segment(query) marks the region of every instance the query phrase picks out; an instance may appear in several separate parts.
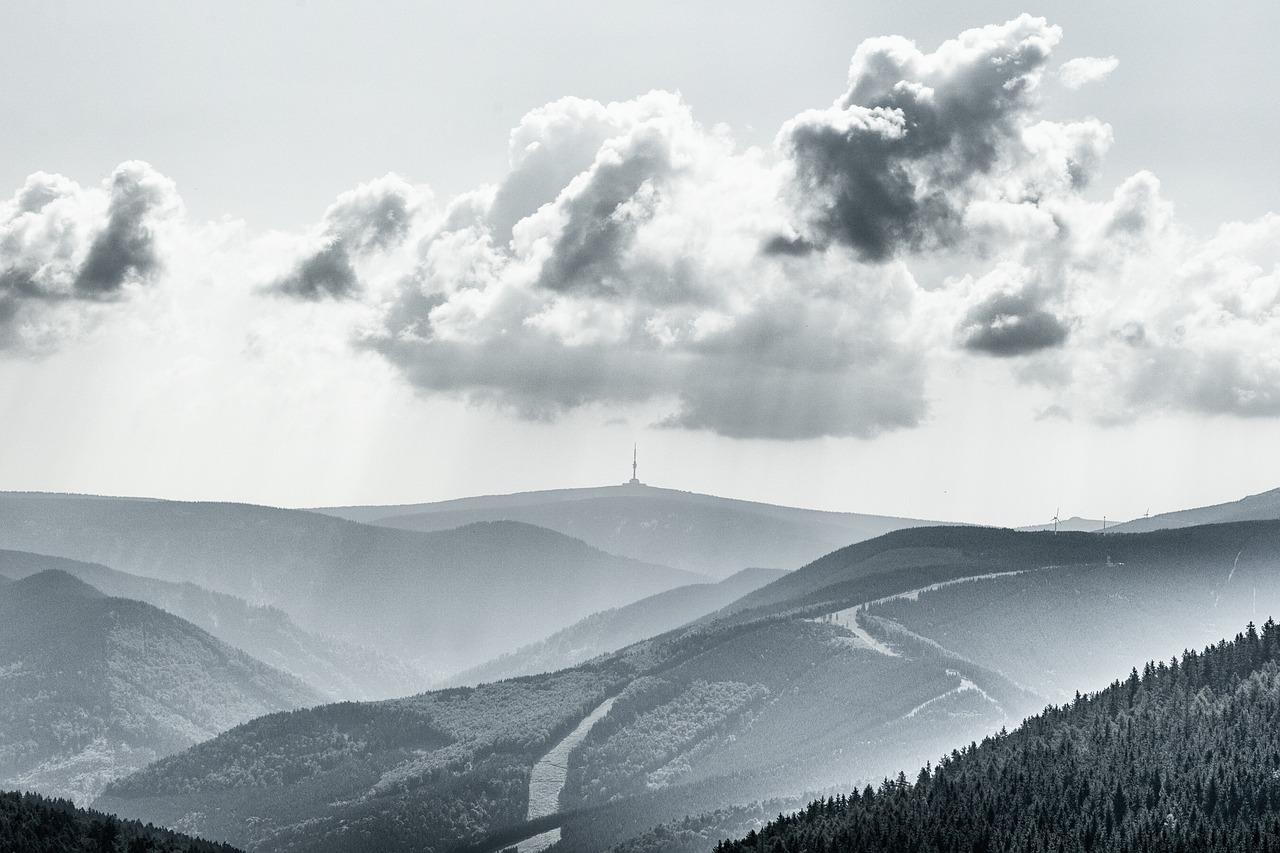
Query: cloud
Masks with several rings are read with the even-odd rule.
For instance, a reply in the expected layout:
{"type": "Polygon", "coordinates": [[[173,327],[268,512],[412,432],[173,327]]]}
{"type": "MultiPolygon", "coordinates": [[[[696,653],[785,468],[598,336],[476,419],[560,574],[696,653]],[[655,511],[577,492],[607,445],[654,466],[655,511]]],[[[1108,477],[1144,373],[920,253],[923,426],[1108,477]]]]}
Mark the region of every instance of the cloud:
{"type": "Polygon", "coordinates": [[[423,194],[393,173],[380,179],[366,183],[339,197],[326,213],[318,237],[311,248],[295,263],[292,269],[266,286],[268,292],[309,301],[352,298],[361,291],[361,281],[354,265],[359,259],[397,248],[409,233],[425,201],[423,194]]]}
{"type": "MultiPolygon", "coordinates": [[[[854,52],[847,88],[830,108],[805,111],[782,127],[773,152],[738,148],[725,128],[704,128],[677,94],[657,92],[610,105],[568,97],[532,111],[511,134],[510,170],[503,181],[457,197],[417,247],[417,259],[372,301],[381,320],[361,328],[360,345],[386,356],[422,393],[448,394],[538,420],[590,405],[661,411],[659,425],[744,438],[802,439],[820,436],[867,436],[916,425],[927,415],[926,378],[960,357],[995,357],[1010,366],[1013,381],[1039,385],[1054,394],[1053,411],[1081,411],[1106,422],[1179,407],[1240,412],[1269,410],[1272,398],[1238,349],[1192,364],[1200,349],[1169,349],[1190,303],[1162,292],[1178,256],[1196,252],[1150,175],[1136,174],[1103,203],[1084,197],[1111,143],[1111,128],[1095,119],[1056,123],[1041,118],[1037,91],[1061,32],[1040,18],[1027,17],[966,32],[928,53],[898,36],[868,40],[854,52]],[[1158,386],[1146,373],[1175,363],[1204,380],[1158,386]],[[936,281],[917,280],[916,273],[940,265],[956,270],[936,281]],[[1227,370],[1238,393],[1212,394],[1227,370]],[[1151,326],[1157,303],[1168,319],[1151,326]]],[[[336,291],[355,291],[345,266],[336,291]]]]}
{"type": "Polygon", "coordinates": [[[64,177],[41,172],[31,175],[9,203],[0,207],[0,350],[47,352],[91,325],[99,311],[93,305],[120,301],[130,287],[154,283],[163,267],[156,229],[182,218],[182,206],[172,182],[143,162],[122,163],[100,189],[85,189],[64,177]]]}
{"type": "Polygon", "coordinates": [[[521,123],[509,181],[454,201],[440,229],[421,242],[420,261],[383,306],[383,322],[364,337],[364,345],[388,357],[418,388],[508,409],[525,418],[547,419],[583,405],[659,406],[662,425],[746,438],[808,438],[820,435],[867,435],[917,423],[924,414],[923,373],[908,324],[913,283],[906,270],[867,269],[845,253],[804,255],[761,251],[770,238],[788,230],[789,212],[779,199],[783,171],[759,150],[738,151],[724,129],[701,127],[678,95],[655,91],[632,101],[602,105],[571,98],[542,107],[521,123]],[[577,172],[556,171],[542,153],[566,150],[577,172]],[[526,213],[506,231],[515,209],[526,213]]]}
{"type": "Polygon", "coordinates": [[[930,417],[929,390],[981,360],[986,371],[1035,389],[1037,412],[1114,424],[1170,411],[1280,417],[1280,217],[1232,224],[1205,240],[1182,226],[1154,175],[1139,171],[1108,194],[1092,190],[1113,135],[1101,120],[1048,121],[1041,114],[1039,86],[1061,33],[1040,18],[1024,17],[966,32],[928,52],[898,36],[868,40],[855,50],[844,92],[827,108],[804,111],[782,126],[771,149],[740,146],[726,127],[702,125],[679,94],[656,91],[613,104],[565,97],[529,112],[511,133],[507,174],[437,206],[428,191],[391,174],[342,194],[306,233],[247,235],[241,226],[188,224],[172,183],[143,164],[123,164],[102,187],[84,188],[56,175],[35,174],[0,209],[0,350],[47,351],[153,292],[150,322],[163,326],[164,300],[191,299],[206,312],[222,298],[237,300],[239,314],[271,317],[249,350],[268,348],[303,372],[306,336],[344,330],[362,363],[391,368],[424,396],[445,396],[543,421],[580,409],[661,426],[746,439],[802,440],[825,436],[870,436],[914,427],[930,417]]]}
{"type": "Polygon", "coordinates": [[[961,345],[971,351],[999,357],[1019,356],[1063,345],[1068,337],[1069,323],[1046,308],[1042,295],[1032,286],[992,294],[970,309],[962,322],[959,334],[961,345]]]}
{"type": "Polygon", "coordinates": [[[828,109],[806,111],[783,127],[778,141],[794,165],[792,193],[804,215],[803,236],[818,244],[838,243],[851,247],[865,260],[882,261],[897,254],[951,244],[960,239],[960,225],[965,205],[981,194],[987,177],[999,170],[1021,145],[1020,134],[1036,104],[1033,95],[1060,31],[1042,19],[1023,16],[1006,24],[968,31],[928,55],[900,36],[866,40],[854,53],[847,92],[828,109]]]}
{"type": "Polygon", "coordinates": [[[1064,63],[1057,72],[1060,80],[1065,87],[1071,90],[1076,90],[1089,83],[1096,82],[1104,79],[1119,66],[1119,59],[1113,56],[1107,57],[1081,57],[1072,59],[1064,63]]]}

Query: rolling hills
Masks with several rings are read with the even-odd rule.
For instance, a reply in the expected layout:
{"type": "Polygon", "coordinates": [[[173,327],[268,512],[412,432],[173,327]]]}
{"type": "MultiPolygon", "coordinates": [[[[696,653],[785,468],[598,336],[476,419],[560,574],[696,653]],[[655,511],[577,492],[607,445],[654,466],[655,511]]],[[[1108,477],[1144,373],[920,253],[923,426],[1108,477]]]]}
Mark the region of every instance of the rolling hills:
{"type": "Polygon", "coordinates": [[[937,523],[922,520],[792,508],[641,485],[623,485],[593,488],[555,490],[469,498],[414,505],[330,507],[316,510],[351,520],[407,530],[438,531],[480,521],[520,521],[579,538],[604,551],[654,563],[685,569],[721,579],[752,565],[792,570],[840,547],[903,528],[937,523]]]}
{"type": "Polygon", "coordinates": [[[71,574],[110,596],[140,600],[187,620],[218,639],[296,677],[324,694],[329,700],[386,698],[418,692],[427,685],[427,676],[407,664],[365,648],[306,631],[298,627],[282,610],[267,606],[252,606],[236,596],[212,592],[189,582],[178,583],[133,575],[95,564],[23,552],[0,550],[0,574],[19,579],[52,568],[71,574]]]}
{"type": "Polygon", "coordinates": [[[190,582],[258,604],[278,606],[305,629],[367,645],[442,677],[545,637],[587,615],[706,578],[687,572],[607,554],[556,532],[513,522],[476,523],[454,530],[424,533],[364,525],[317,513],[236,504],[179,502],[0,492],[0,548],[60,556],[173,582],[190,582]]]}
{"type": "Polygon", "coordinates": [[[318,703],[323,698],[301,682],[226,645],[187,622],[142,602],[109,597],[64,571],[48,570],[0,585],[0,787],[28,789],[85,802],[93,798],[106,782],[264,713],[318,703]]]}
{"type": "Polygon", "coordinates": [[[1242,521],[1272,520],[1280,519],[1280,487],[1227,503],[1164,513],[1144,518],[1135,519],[1109,528],[1114,532],[1138,533],[1162,529],[1242,521]]]}
{"type": "Polygon", "coordinates": [[[105,790],[99,806],[261,850],[355,850],[372,838],[386,850],[498,849],[527,835],[559,828],[561,851],[596,851],[644,835],[656,824],[732,804],[880,780],[1016,723],[1045,704],[1124,675],[1133,659],[1163,659],[1259,612],[1280,609],[1280,523],[1245,523],[1132,535],[1058,534],[957,527],[907,529],[849,546],[765,586],[711,617],[557,673],[431,693],[387,703],[348,705],[352,721],[324,708],[258,720],[153,766],[105,790]],[[525,818],[530,769],[564,734],[609,699],[608,711],[569,754],[559,813],[529,824],[525,818]],[[383,750],[364,731],[405,715],[422,721],[423,734],[383,750]]]}

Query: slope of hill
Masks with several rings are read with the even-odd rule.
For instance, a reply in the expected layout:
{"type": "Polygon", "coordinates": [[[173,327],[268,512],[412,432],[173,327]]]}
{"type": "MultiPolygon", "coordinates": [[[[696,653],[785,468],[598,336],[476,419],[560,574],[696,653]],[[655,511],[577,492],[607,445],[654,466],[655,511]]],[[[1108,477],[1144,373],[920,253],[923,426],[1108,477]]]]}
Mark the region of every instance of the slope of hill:
{"type": "Polygon", "coordinates": [[[323,508],[316,511],[382,526],[421,531],[445,530],[478,521],[512,520],[533,524],[576,537],[604,551],[723,578],[752,565],[792,570],[844,545],[867,539],[901,528],[938,523],[920,520],[791,508],[640,485],[558,490],[459,499],[434,503],[396,506],[323,508]]]}
{"type": "Polygon", "coordinates": [[[625,604],[666,589],[706,579],[698,575],[606,554],[558,533],[518,523],[476,524],[450,531],[419,533],[358,524],[317,513],[242,505],[0,493],[0,547],[99,563],[121,571],[200,586],[283,609],[304,628],[371,646],[443,676],[541,639],[593,612],[625,604]]]}
{"type": "Polygon", "coordinates": [[[593,614],[545,639],[461,673],[445,682],[450,686],[470,685],[562,669],[673,629],[721,609],[745,594],[782,576],[785,571],[769,569],[745,569],[716,584],[694,584],[659,593],[626,606],[593,614]]]}
{"type": "Polygon", "coordinates": [[[1241,625],[1252,611],[1280,610],[1280,523],[1250,523],[1127,536],[1034,533],[957,527],[904,530],[845,548],[758,590],[717,615],[561,672],[357,708],[372,720],[419,714],[436,734],[403,745],[405,754],[368,749],[359,726],[312,712],[290,715],[286,734],[260,719],[112,786],[99,803],[105,808],[263,850],[357,850],[372,837],[386,850],[498,850],[537,833],[560,829],[559,853],[587,853],[642,836],[654,825],[730,805],[882,779],[1017,722],[1052,698],[1124,674],[1132,657],[1165,659],[1227,623],[1241,625]],[[558,814],[526,822],[530,772],[558,738],[601,707],[603,716],[569,754],[558,814]],[[986,606],[948,609],[937,604],[962,593],[976,595],[986,606]],[[464,706],[471,730],[464,734],[449,729],[464,706]],[[1024,651],[1030,663],[1020,669],[1009,666],[1009,650],[1024,651]],[[945,636],[929,620],[948,612],[945,636]],[[972,639],[985,631],[996,653],[972,639]],[[1108,603],[1091,622],[1085,617],[1100,601],[1108,603]],[[1062,614],[1038,626],[1041,613],[1062,614]]]}
{"type": "Polygon", "coordinates": [[[109,596],[142,601],[185,619],[218,639],[296,677],[323,693],[329,700],[390,698],[419,692],[428,684],[427,676],[407,664],[362,647],[302,630],[282,610],[267,606],[252,606],[236,596],[213,592],[188,582],[178,583],[133,575],[95,564],[23,552],[0,550],[0,572],[17,579],[53,568],[72,574],[109,596]]]}
{"type": "Polygon", "coordinates": [[[1280,630],[1269,620],[1259,635],[1251,622],[1246,634],[1171,661],[1152,664],[1100,692],[1047,710],[1016,730],[956,751],[918,772],[912,785],[904,774],[880,787],[812,803],[799,814],[781,818],[741,840],[716,846],[721,853],[785,850],[932,851],[977,850],[1082,850],[1103,853],[1144,849],[1218,851],[1278,849],[1280,834],[1280,630]]]}
{"type": "Polygon", "coordinates": [[[144,603],[107,596],[64,571],[49,570],[0,586],[0,785],[86,801],[92,798],[106,782],[263,713],[317,703],[322,698],[303,683],[225,645],[189,623],[144,603]]]}
{"type": "Polygon", "coordinates": [[[1056,526],[1052,521],[1044,524],[1030,525],[1018,527],[1017,530],[1027,532],[1048,531],[1075,532],[1098,532],[1103,530],[1104,523],[1102,519],[1089,519],[1076,516],[1060,520],[1056,526]]]}
{"type": "Polygon", "coordinates": [[[132,821],[121,821],[111,815],[75,807],[71,802],[63,799],[48,799],[32,793],[0,792],[0,850],[25,853],[100,853],[104,850],[155,853],[237,853],[230,845],[211,842],[132,821]]]}
{"type": "Polygon", "coordinates": [[[1162,529],[1241,521],[1270,520],[1280,519],[1280,487],[1228,503],[1159,514],[1151,517],[1135,519],[1107,529],[1111,532],[1139,533],[1162,529]]]}

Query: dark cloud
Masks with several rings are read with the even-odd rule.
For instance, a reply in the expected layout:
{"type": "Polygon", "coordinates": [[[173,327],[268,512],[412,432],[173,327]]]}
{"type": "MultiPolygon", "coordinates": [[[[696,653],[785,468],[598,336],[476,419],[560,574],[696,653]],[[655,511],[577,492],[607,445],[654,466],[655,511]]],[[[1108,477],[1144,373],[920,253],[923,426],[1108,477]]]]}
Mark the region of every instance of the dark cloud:
{"type": "Polygon", "coordinates": [[[848,93],[829,110],[804,113],[785,127],[779,141],[795,166],[793,195],[804,215],[807,234],[814,242],[846,244],[868,261],[881,262],[899,253],[950,244],[959,238],[964,209],[980,179],[996,170],[1034,105],[1031,94],[1059,32],[1041,20],[1025,16],[1002,26],[970,31],[927,56],[901,38],[876,39],[863,44],[854,56],[848,93]]]}
{"type": "Polygon", "coordinates": [[[324,223],[324,232],[320,247],[302,258],[290,272],[267,285],[266,292],[309,301],[352,298],[362,292],[362,285],[353,263],[355,259],[394,248],[404,241],[413,225],[416,209],[412,188],[393,174],[343,194],[327,211],[324,223]]]}
{"type": "Polygon", "coordinates": [[[999,357],[1021,356],[1062,345],[1067,340],[1070,330],[1065,322],[1039,305],[1034,295],[1025,292],[997,294],[971,309],[961,326],[960,335],[962,346],[969,350],[999,357]]]}
{"type": "Polygon", "coordinates": [[[88,298],[111,298],[129,281],[150,278],[161,268],[149,222],[152,210],[163,201],[164,188],[152,179],[149,167],[138,166],[120,168],[113,174],[107,224],[90,245],[88,254],[75,279],[74,286],[77,293],[88,298]]]}
{"type": "Polygon", "coordinates": [[[817,247],[801,237],[793,237],[779,234],[771,237],[762,244],[761,251],[767,255],[773,255],[799,257],[803,257],[815,251],[817,247]]]}
{"type": "Polygon", "coordinates": [[[127,285],[152,282],[162,268],[155,230],[161,219],[180,217],[181,207],[171,182],[141,162],[128,162],[117,168],[103,190],[85,190],[61,176],[39,173],[31,175],[9,205],[0,206],[0,349],[48,350],[55,347],[62,336],[84,326],[75,318],[92,310],[85,304],[119,301],[127,285]]]}
{"type": "Polygon", "coordinates": [[[271,290],[283,295],[313,301],[325,298],[343,299],[354,295],[360,290],[360,283],[350,260],[345,243],[333,240],[328,246],[304,258],[291,273],[277,280],[270,286],[271,290]]]}
{"type": "Polygon", "coordinates": [[[647,131],[630,138],[625,148],[616,151],[616,157],[597,162],[584,181],[562,200],[559,206],[565,217],[551,256],[543,265],[540,282],[543,287],[558,291],[585,289],[598,293],[626,291],[628,283],[623,268],[623,256],[638,227],[651,219],[660,200],[661,186],[671,173],[668,140],[658,131],[647,131]]]}

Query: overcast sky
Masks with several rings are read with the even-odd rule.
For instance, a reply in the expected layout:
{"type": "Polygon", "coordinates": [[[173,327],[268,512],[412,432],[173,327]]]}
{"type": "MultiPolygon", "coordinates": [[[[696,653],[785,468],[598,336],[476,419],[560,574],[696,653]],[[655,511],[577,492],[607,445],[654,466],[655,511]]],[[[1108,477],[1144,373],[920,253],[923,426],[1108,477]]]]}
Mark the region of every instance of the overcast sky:
{"type": "Polygon", "coordinates": [[[1280,65],[1273,57],[1280,12],[1263,3],[568,3],[344,4],[306,3],[8,3],[0,21],[0,117],[0,487],[297,505],[404,502],[624,481],[636,441],[644,480],[655,485],[809,507],[1015,525],[1074,515],[1117,519],[1238,498],[1280,485],[1280,156],[1280,65]]]}

